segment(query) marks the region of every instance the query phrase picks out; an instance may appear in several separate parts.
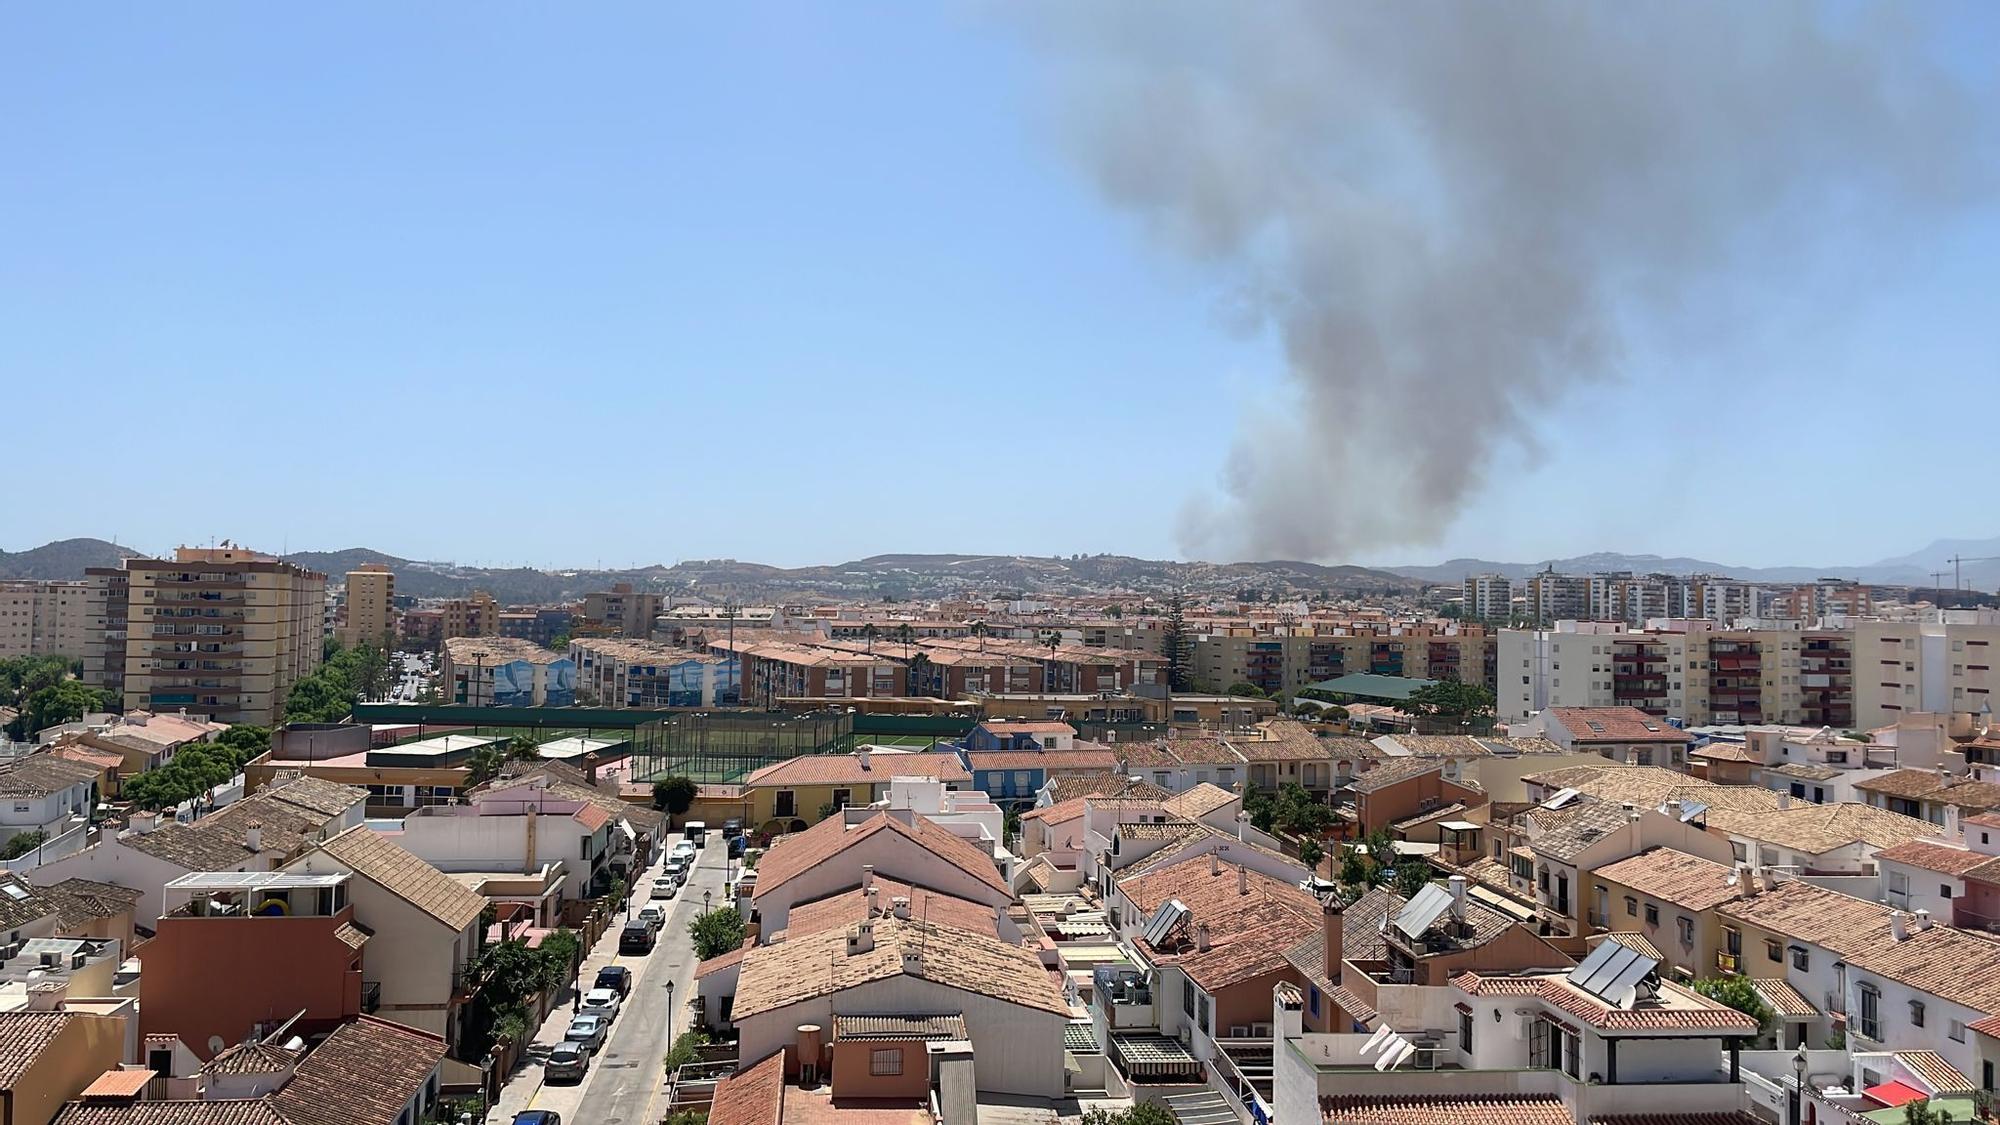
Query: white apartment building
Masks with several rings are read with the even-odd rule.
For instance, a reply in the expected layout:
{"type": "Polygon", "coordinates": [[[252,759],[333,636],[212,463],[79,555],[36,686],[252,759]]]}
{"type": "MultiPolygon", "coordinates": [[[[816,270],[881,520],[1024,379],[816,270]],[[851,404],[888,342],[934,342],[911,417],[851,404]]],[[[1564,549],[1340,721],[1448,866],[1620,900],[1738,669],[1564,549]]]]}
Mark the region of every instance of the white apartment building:
{"type": "Polygon", "coordinates": [[[1467,575],[1462,584],[1462,612],[1464,617],[1484,621],[1506,621],[1512,617],[1513,584],[1506,576],[1497,574],[1467,575]]]}
{"type": "Polygon", "coordinates": [[[0,658],[61,655],[75,659],[84,655],[87,587],[83,581],[0,581],[0,658]]]}
{"type": "Polygon", "coordinates": [[[2000,683],[2000,610],[1955,610],[1938,613],[1936,621],[1852,621],[1855,663],[1855,722],[1863,729],[1894,724],[1905,712],[1976,713],[1992,710],[2000,683]]]}

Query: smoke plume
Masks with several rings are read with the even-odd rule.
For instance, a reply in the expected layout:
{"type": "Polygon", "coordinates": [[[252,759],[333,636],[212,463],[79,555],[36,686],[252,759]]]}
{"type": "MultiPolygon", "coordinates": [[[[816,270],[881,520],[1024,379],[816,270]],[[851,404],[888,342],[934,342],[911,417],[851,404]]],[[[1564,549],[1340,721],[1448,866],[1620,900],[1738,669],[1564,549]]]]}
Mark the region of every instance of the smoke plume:
{"type": "Polygon", "coordinates": [[[1533,427],[1578,384],[1619,377],[1628,319],[1668,312],[1732,270],[1811,253],[1828,231],[1935,213],[1975,195],[1974,106],[1897,17],[1787,3],[1430,2],[1426,0],[1260,0],[1250,4],[1064,1],[1035,10],[1029,33],[1055,62],[1065,138],[1105,200],[1138,218],[1153,241],[1221,282],[1230,316],[1281,341],[1289,385],[1277,400],[1243,407],[1219,491],[1188,504],[1181,545],[1194,557],[1335,559],[1357,551],[1432,541],[1465,506],[1503,449],[1534,447],[1533,427]]]}

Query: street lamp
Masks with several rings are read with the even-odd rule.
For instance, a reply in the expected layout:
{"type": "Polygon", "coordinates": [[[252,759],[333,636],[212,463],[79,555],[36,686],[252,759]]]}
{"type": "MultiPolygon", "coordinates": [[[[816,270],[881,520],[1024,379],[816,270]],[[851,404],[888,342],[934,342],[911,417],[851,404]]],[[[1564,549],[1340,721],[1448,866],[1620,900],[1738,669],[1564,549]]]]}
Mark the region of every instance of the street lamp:
{"type": "Polygon", "coordinates": [[[673,995],[675,986],[673,980],[669,980],[665,983],[668,998],[667,1011],[667,1039],[670,1050],[674,1041],[673,1026],[674,1007],[673,1002],[673,995]]]}
{"type": "Polygon", "coordinates": [[[704,890],[703,894],[704,908],[704,913],[708,912],[712,895],[712,890],[704,890]]]}
{"type": "Polygon", "coordinates": [[[1794,1056],[1795,1086],[1789,1106],[1789,1125],[1800,1125],[1804,1092],[1804,1084],[1808,1062],[1808,1055],[1805,1047],[1802,1043],[1794,1056]]]}

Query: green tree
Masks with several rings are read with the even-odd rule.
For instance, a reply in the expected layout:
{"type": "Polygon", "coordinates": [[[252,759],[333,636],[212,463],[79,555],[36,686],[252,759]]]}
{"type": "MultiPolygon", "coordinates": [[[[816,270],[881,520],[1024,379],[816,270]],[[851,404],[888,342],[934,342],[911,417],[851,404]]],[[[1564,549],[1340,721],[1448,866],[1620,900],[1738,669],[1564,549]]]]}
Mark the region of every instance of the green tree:
{"type": "Polygon", "coordinates": [[[1237,682],[1229,686],[1226,690],[1226,694],[1235,697],[1260,698],[1266,698],[1267,694],[1264,689],[1247,682],[1237,682]]]}
{"type": "Polygon", "coordinates": [[[1928,1097],[1904,1104],[1904,1125],[1950,1125],[1955,1119],[1949,1111],[1932,1107],[1928,1097]]]}
{"type": "Polygon", "coordinates": [[[698,959],[707,960],[740,948],[746,931],[745,920],[733,906],[721,906],[699,913],[688,926],[698,959]]]}
{"type": "Polygon", "coordinates": [[[1756,990],[1752,981],[1744,976],[1730,974],[1697,979],[1689,986],[1697,993],[1758,1020],[1759,1036],[1773,1034],[1778,1021],[1777,1013],[1756,990]]]}
{"type": "Polygon", "coordinates": [[[1193,682],[1192,668],[1194,637],[1188,630],[1184,616],[1185,606],[1183,595],[1177,590],[1170,596],[1162,634],[1162,652],[1168,663],[1169,686],[1171,691],[1183,692],[1192,690],[1193,682]]]}
{"type": "Polygon", "coordinates": [[[1402,713],[1461,726],[1476,727],[1490,726],[1494,720],[1495,696],[1482,686],[1447,679],[1416,689],[1408,698],[1395,702],[1394,709],[1402,713]]]}
{"type": "Polygon", "coordinates": [[[1391,878],[1395,891],[1406,899],[1413,898],[1431,882],[1432,870],[1428,863],[1420,859],[1411,858],[1402,861],[1393,866],[1391,878]]]}
{"type": "Polygon", "coordinates": [[[466,760],[466,787],[471,788],[499,776],[510,763],[533,760],[537,757],[535,740],[526,736],[518,736],[503,743],[495,743],[476,750],[466,760]]]}
{"type": "Polygon", "coordinates": [[[699,1058],[699,1048],[710,1041],[706,1033],[698,1029],[690,1029],[677,1036],[663,1059],[664,1068],[670,1073],[682,1066],[695,1061],[699,1058]]]}
{"type": "Polygon", "coordinates": [[[552,637],[548,646],[553,651],[560,653],[566,652],[572,642],[569,633],[559,633],[552,637]]]}
{"type": "Polygon", "coordinates": [[[1083,1114],[1082,1125],[1176,1125],[1177,1120],[1169,1110],[1155,1102],[1142,1102],[1121,1110],[1114,1110],[1103,1107],[1094,1107],[1083,1114]]]}
{"type": "Polygon", "coordinates": [[[1325,854],[1323,847],[1316,839],[1309,837],[1299,841],[1299,859],[1310,871],[1316,872],[1319,864],[1325,854]]]}
{"type": "Polygon", "coordinates": [[[698,785],[692,778],[676,774],[656,782],[653,787],[653,799],[654,807],[668,812],[673,815],[683,814],[690,808],[698,793],[698,785]]]}
{"type": "Polygon", "coordinates": [[[39,688],[27,696],[10,729],[17,740],[24,740],[45,728],[79,720],[87,714],[108,709],[111,705],[108,694],[99,689],[90,687],[76,680],[65,679],[51,685],[39,688]]]}
{"type": "Polygon", "coordinates": [[[7,838],[5,842],[0,844],[0,860],[10,860],[22,857],[47,841],[47,833],[40,829],[30,829],[7,838]]]}

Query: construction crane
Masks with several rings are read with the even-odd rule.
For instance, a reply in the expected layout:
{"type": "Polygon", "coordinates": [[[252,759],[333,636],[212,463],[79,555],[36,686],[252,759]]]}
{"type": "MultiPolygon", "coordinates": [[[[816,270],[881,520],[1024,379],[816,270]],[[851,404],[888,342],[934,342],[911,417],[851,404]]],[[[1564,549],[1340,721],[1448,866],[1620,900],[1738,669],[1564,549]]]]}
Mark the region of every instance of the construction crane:
{"type": "Polygon", "coordinates": [[[2000,556],[1964,557],[1956,555],[1946,561],[1954,565],[1954,590],[1963,589],[1961,567],[1962,562],[2000,561],[2000,556]]]}

